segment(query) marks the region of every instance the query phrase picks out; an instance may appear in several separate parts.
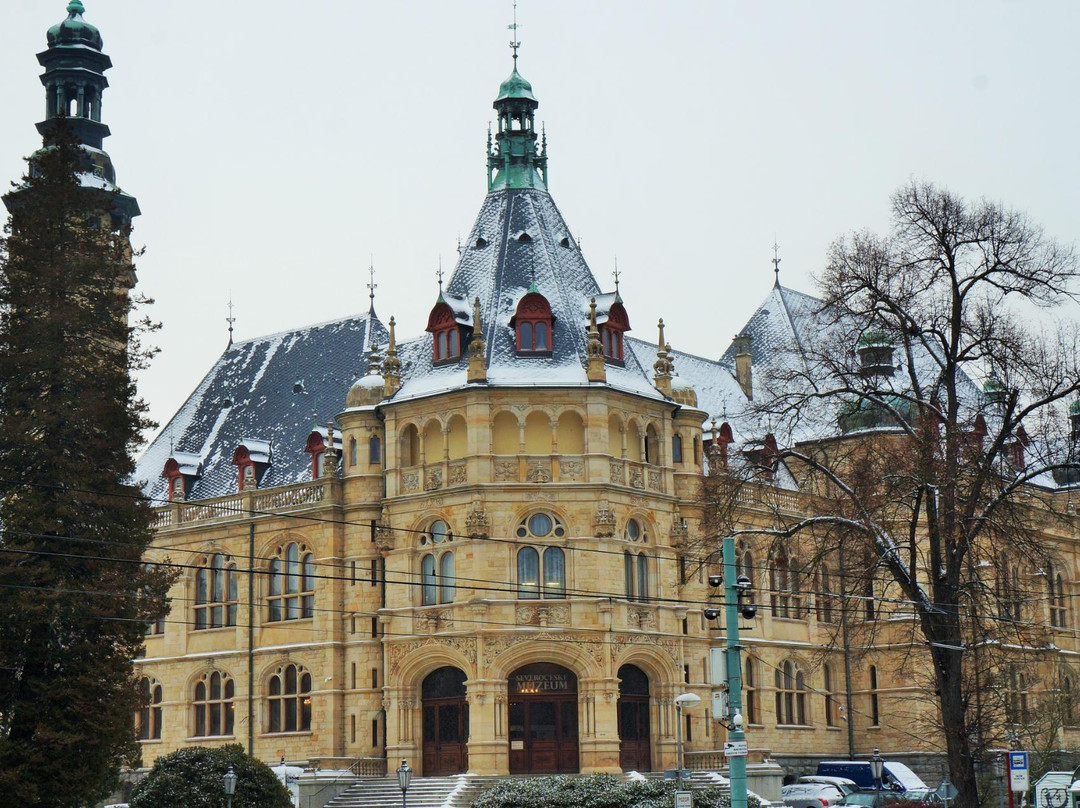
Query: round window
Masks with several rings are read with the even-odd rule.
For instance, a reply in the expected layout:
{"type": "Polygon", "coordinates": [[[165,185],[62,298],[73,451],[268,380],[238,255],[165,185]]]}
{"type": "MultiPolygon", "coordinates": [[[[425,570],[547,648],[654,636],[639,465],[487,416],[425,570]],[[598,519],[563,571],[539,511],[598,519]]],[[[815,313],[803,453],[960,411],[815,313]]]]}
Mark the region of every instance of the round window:
{"type": "Polygon", "coordinates": [[[547,536],[552,531],[553,525],[551,517],[543,513],[538,513],[529,518],[528,525],[529,532],[534,536],[539,537],[547,536]]]}
{"type": "Polygon", "coordinates": [[[449,532],[449,529],[445,521],[439,520],[431,524],[430,529],[431,541],[436,544],[441,543],[447,536],[449,532]]]}
{"type": "Polygon", "coordinates": [[[627,528],[626,533],[628,538],[633,541],[638,541],[641,535],[641,531],[638,522],[634,519],[630,519],[627,524],[627,528]]]}

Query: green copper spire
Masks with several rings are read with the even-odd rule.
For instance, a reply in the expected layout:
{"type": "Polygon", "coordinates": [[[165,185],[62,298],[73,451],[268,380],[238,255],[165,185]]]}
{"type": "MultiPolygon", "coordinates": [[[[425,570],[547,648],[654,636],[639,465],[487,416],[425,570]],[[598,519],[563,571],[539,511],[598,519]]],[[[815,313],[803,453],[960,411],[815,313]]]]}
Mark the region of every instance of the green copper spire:
{"type": "Polygon", "coordinates": [[[514,23],[508,27],[514,31],[514,39],[509,43],[513,53],[513,66],[511,75],[500,85],[498,95],[493,105],[498,114],[498,129],[492,146],[490,131],[488,138],[488,192],[509,189],[530,189],[547,190],[547,165],[546,142],[542,140],[538,147],[534,123],[534,114],[539,105],[533,93],[531,84],[517,71],[518,48],[516,2],[514,6],[514,23]]]}

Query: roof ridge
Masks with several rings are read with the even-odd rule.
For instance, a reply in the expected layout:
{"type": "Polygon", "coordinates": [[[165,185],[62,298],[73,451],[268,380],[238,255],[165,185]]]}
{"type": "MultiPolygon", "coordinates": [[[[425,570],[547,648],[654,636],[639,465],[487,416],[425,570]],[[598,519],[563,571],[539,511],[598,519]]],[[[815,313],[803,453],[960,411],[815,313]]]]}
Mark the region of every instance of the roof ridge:
{"type": "Polygon", "coordinates": [[[373,312],[368,311],[357,315],[350,315],[292,328],[235,341],[223,351],[223,356],[232,348],[280,338],[293,334],[312,330],[353,320],[367,320],[378,322],[385,330],[386,326],[373,312]]]}

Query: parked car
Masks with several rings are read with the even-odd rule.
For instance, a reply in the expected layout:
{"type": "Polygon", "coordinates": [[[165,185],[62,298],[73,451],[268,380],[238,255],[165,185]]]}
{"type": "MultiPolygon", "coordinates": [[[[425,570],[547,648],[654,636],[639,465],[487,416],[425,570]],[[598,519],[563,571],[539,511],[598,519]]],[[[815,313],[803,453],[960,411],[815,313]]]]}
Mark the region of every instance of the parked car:
{"type": "MultiPolygon", "coordinates": [[[[861,808],[873,808],[876,799],[879,794],[875,791],[863,791],[859,790],[846,795],[841,804],[847,806],[858,806],[861,808]]],[[[888,792],[880,792],[883,799],[890,794],[888,792]]]]}
{"type": "MultiPolygon", "coordinates": [[[[819,761],[816,774],[820,776],[835,776],[848,778],[855,782],[860,789],[868,791],[874,790],[876,786],[869,761],[864,760],[819,761]]],[[[912,789],[925,790],[929,788],[912,770],[902,763],[894,761],[885,761],[883,765],[882,787],[883,791],[897,791],[902,792],[912,789]]]]}
{"type": "Polygon", "coordinates": [[[782,786],[781,791],[783,803],[790,808],[825,808],[842,803],[845,796],[840,787],[827,783],[797,783],[782,786]]]}
{"type": "Polygon", "coordinates": [[[858,785],[851,779],[844,777],[839,777],[819,775],[806,775],[798,777],[796,783],[822,783],[835,786],[846,796],[858,790],[858,785]]]}

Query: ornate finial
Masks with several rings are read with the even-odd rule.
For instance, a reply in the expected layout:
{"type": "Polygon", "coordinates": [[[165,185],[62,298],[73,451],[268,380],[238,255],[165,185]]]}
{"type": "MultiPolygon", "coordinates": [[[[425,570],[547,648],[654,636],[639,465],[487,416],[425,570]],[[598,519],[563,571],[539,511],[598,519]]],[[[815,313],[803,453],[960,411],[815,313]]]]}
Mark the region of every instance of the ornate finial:
{"type": "Polygon", "coordinates": [[[658,322],[659,337],[658,338],[658,347],[663,349],[665,345],[664,322],[661,317],[658,322]]]}
{"type": "Polygon", "coordinates": [[[717,429],[716,418],[714,415],[711,420],[711,436],[713,444],[715,445],[718,433],[717,429]]]}
{"type": "Polygon", "coordinates": [[[378,286],[374,281],[374,276],[375,272],[373,264],[373,254],[370,258],[369,271],[369,281],[366,285],[369,290],[369,298],[370,302],[369,309],[370,314],[374,315],[374,306],[375,290],[378,286]]]}
{"type": "Polygon", "coordinates": [[[443,270],[441,260],[441,255],[440,253],[438,264],[437,277],[440,296],[441,296],[443,289],[443,270]]]}
{"type": "Polygon", "coordinates": [[[169,456],[172,457],[174,456],[174,437],[170,435],[169,442],[169,456]]]}
{"type": "Polygon", "coordinates": [[[615,283],[615,291],[618,296],[619,291],[620,277],[620,272],[618,268],[617,259],[617,255],[615,255],[614,260],[614,269],[612,273],[614,277],[615,283]]]}
{"type": "Polygon", "coordinates": [[[586,353],[587,358],[586,365],[587,377],[590,382],[606,382],[606,364],[603,346],[597,324],[596,300],[594,296],[590,298],[589,327],[587,332],[586,353]]]}
{"type": "Polygon", "coordinates": [[[672,397],[672,388],[671,379],[673,374],[674,366],[670,356],[670,346],[665,343],[664,323],[661,317],[658,322],[659,335],[658,340],[657,359],[653,366],[655,372],[654,383],[658,390],[668,397],[672,397]]]}
{"type": "Polygon", "coordinates": [[[67,5],[66,9],[70,15],[80,15],[85,13],[85,8],[81,0],[72,0],[67,5]]]}
{"type": "Polygon", "coordinates": [[[542,121],[541,130],[541,140],[540,147],[541,153],[545,156],[547,155],[546,132],[546,123],[542,121]]]}
{"type": "Polygon", "coordinates": [[[233,343],[233,325],[236,319],[233,315],[233,310],[234,306],[230,291],[228,306],[229,315],[227,316],[226,320],[228,324],[228,344],[230,347],[233,343]]]}
{"type": "Polygon", "coordinates": [[[388,351],[396,351],[396,346],[395,327],[396,323],[395,319],[392,315],[389,322],[389,334],[388,351]]]}
{"type": "Polygon", "coordinates": [[[521,43],[517,39],[517,33],[518,25],[516,16],[517,6],[516,0],[514,0],[513,7],[513,23],[507,27],[514,32],[510,44],[513,54],[513,68],[516,72],[518,53],[518,49],[521,43]]]}
{"type": "Polygon", "coordinates": [[[473,306],[473,314],[472,335],[468,347],[468,359],[467,382],[472,383],[484,382],[487,380],[486,345],[483,339],[483,330],[481,316],[480,298],[475,296],[473,306]]]}
{"type": "Polygon", "coordinates": [[[774,253],[774,258],[772,262],[774,266],[775,280],[775,286],[779,287],[779,265],[781,261],[778,256],[778,250],[779,246],[774,235],[774,243],[773,247],[774,253]]]}

